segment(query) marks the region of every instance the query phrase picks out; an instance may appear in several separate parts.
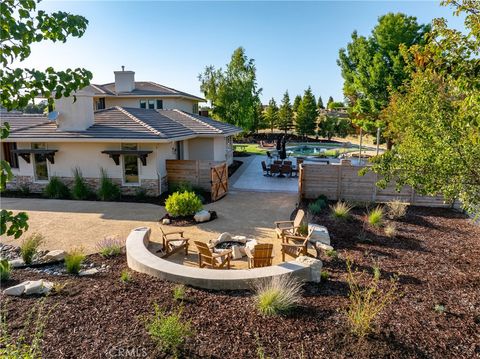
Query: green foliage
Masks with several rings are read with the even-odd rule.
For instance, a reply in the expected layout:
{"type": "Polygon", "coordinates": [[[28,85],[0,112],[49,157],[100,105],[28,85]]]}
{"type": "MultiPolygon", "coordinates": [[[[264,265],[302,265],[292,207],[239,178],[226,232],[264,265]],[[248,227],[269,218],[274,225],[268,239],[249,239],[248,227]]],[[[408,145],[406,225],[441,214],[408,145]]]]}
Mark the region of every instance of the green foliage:
{"type": "Polygon", "coordinates": [[[299,95],[297,95],[294,99],[293,105],[292,108],[296,118],[298,111],[299,107],[302,101],[302,97],[299,95]]]}
{"type": "Polygon", "coordinates": [[[291,277],[287,276],[275,277],[257,282],[255,286],[255,300],[256,306],[260,313],[266,315],[273,315],[284,314],[290,311],[297,306],[301,299],[301,284],[291,277]]]}
{"type": "Polygon", "coordinates": [[[14,216],[13,211],[10,211],[2,209],[0,213],[0,235],[14,236],[15,239],[19,238],[29,227],[27,222],[28,220],[28,215],[24,212],[20,212],[15,215],[14,216]]]}
{"type": "Polygon", "coordinates": [[[5,281],[7,281],[10,277],[10,273],[11,275],[12,268],[8,260],[6,259],[1,259],[0,262],[0,282],[5,281]]]}
{"type": "Polygon", "coordinates": [[[147,193],[146,189],[142,187],[138,187],[135,191],[135,196],[136,200],[141,201],[145,200],[147,197],[147,193]]]}
{"type": "Polygon", "coordinates": [[[315,133],[317,116],[317,110],[315,98],[312,92],[310,86],[304,93],[304,95],[298,107],[296,115],[295,123],[295,127],[297,134],[303,136],[308,135],[312,135],[315,133]]]}
{"type": "Polygon", "coordinates": [[[131,277],[130,271],[127,269],[123,269],[125,270],[122,270],[120,278],[121,282],[126,284],[127,283],[131,282],[132,278],[131,277]]]}
{"type": "Polygon", "coordinates": [[[380,17],[377,24],[374,28],[370,37],[359,36],[355,30],[352,35],[352,41],[339,51],[339,58],[338,62],[344,81],[343,92],[351,106],[351,113],[355,119],[354,122],[365,130],[373,134],[378,127],[386,128],[386,121],[381,115],[381,111],[387,107],[391,93],[399,89],[410,76],[405,66],[405,62],[400,52],[400,45],[410,46],[423,43],[424,36],[430,29],[430,25],[418,25],[416,18],[400,13],[389,13],[380,17]]]}
{"type": "Polygon", "coordinates": [[[370,211],[367,215],[367,220],[370,225],[374,227],[378,227],[382,226],[384,218],[384,212],[382,207],[378,206],[376,208],[370,211]]]}
{"type": "Polygon", "coordinates": [[[28,265],[32,263],[33,258],[37,252],[39,247],[44,241],[44,237],[39,233],[35,233],[22,240],[20,248],[20,253],[22,258],[24,262],[28,265]]]}
{"type": "Polygon", "coordinates": [[[350,216],[350,212],[353,207],[344,202],[337,202],[334,206],[330,206],[331,210],[331,214],[334,219],[341,220],[347,220],[350,216]]]}
{"type": "Polygon", "coordinates": [[[317,104],[317,108],[318,110],[322,110],[325,109],[322,98],[321,97],[320,95],[318,98],[317,104]]]}
{"type": "Polygon", "coordinates": [[[343,117],[337,114],[328,113],[319,117],[318,131],[318,135],[327,138],[329,141],[333,136],[341,137],[345,137],[354,131],[353,127],[349,118],[343,117]]]}
{"type": "Polygon", "coordinates": [[[213,109],[213,117],[222,121],[230,123],[243,128],[246,131],[254,132],[258,127],[259,123],[259,117],[258,112],[260,101],[259,96],[262,90],[257,87],[255,61],[246,57],[244,48],[240,47],[235,50],[225,71],[222,68],[218,69],[211,65],[206,67],[203,73],[198,76],[201,83],[201,90],[207,99],[211,101],[213,109]]]}
{"type": "Polygon", "coordinates": [[[182,311],[179,310],[168,315],[155,303],[155,314],[147,320],[146,328],[150,336],[160,350],[171,353],[176,357],[180,354],[187,338],[193,334],[190,321],[184,322],[181,317],[182,311]]]}
{"type": "Polygon", "coordinates": [[[44,195],[49,198],[54,199],[66,199],[70,197],[70,191],[68,187],[57,177],[53,176],[54,177],[51,177],[49,182],[45,188],[44,191],[44,195]]]}
{"type": "Polygon", "coordinates": [[[271,130],[272,133],[274,129],[278,124],[279,118],[279,111],[276,103],[273,97],[269,102],[268,106],[266,107],[264,111],[263,116],[265,122],[271,130]]]}
{"type": "Polygon", "coordinates": [[[92,197],[93,196],[93,192],[91,188],[90,188],[82,175],[81,171],[79,168],[75,168],[73,171],[74,178],[74,182],[71,194],[74,199],[79,200],[86,200],[92,197]]]}
{"type": "Polygon", "coordinates": [[[398,219],[403,218],[406,214],[408,206],[408,204],[400,201],[401,200],[393,200],[386,203],[387,215],[390,219],[398,219]]]}
{"type": "Polygon", "coordinates": [[[76,248],[67,253],[67,254],[64,261],[65,262],[65,266],[67,273],[72,274],[78,274],[81,268],[81,266],[84,261],[86,257],[86,256],[83,249],[81,248],[76,248]]]}
{"type": "Polygon", "coordinates": [[[329,273],[325,271],[321,271],[320,275],[321,277],[321,281],[327,281],[329,277],[329,273]]]}
{"type": "Polygon", "coordinates": [[[122,252],[122,248],[124,244],[118,237],[119,236],[106,236],[104,239],[97,243],[97,248],[100,255],[105,258],[108,258],[120,255],[122,252]]]}
{"type": "Polygon", "coordinates": [[[333,110],[346,107],[344,106],[346,105],[342,102],[338,102],[334,101],[333,102],[329,102],[328,107],[326,107],[330,110],[333,110]]]}
{"type": "Polygon", "coordinates": [[[444,313],[446,309],[444,305],[440,304],[435,304],[434,309],[434,311],[440,314],[443,314],[444,313]]]}
{"type": "Polygon", "coordinates": [[[314,202],[309,204],[308,208],[309,212],[313,214],[313,215],[317,215],[321,213],[321,211],[327,207],[327,203],[323,198],[319,198],[314,202]]]}
{"type": "Polygon", "coordinates": [[[330,104],[335,102],[334,101],[334,100],[332,96],[329,96],[327,103],[327,108],[329,108],[330,104]]]}
{"type": "Polygon", "coordinates": [[[106,170],[102,168],[101,171],[101,176],[100,185],[97,191],[98,198],[103,201],[111,201],[119,199],[121,196],[121,191],[119,186],[110,179],[108,175],[106,170]]]}
{"type": "Polygon", "coordinates": [[[278,117],[278,128],[283,131],[285,131],[285,133],[293,127],[293,119],[294,115],[288,92],[289,91],[286,91],[283,96],[282,102],[279,110],[278,117]]]}
{"type": "Polygon", "coordinates": [[[173,296],[174,300],[179,301],[183,301],[185,298],[186,289],[185,285],[179,284],[180,285],[176,285],[173,289],[173,296]]]}
{"type": "Polygon", "coordinates": [[[25,113],[32,114],[43,114],[47,112],[48,110],[48,105],[47,101],[42,101],[37,104],[33,103],[30,103],[21,110],[25,113]]]}
{"type": "Polygon", "coordinates": [[[391,279],[390,288],[386,290],[379,289],[380,272],[379,268],[374,269],[374,276],[367,286],[361,285],[358,272],[352,269],[351,261],[347,258],[347,282],[350,290],[349,297],[349,303],[346,315],[352,333],[360,337],[364,337],[373,331],[373,325],[375,320],[382,310],[395,299],[395,293],[397,289],[397,280],[394,278],[391,279]]]}
{"type": "MultiPolygon", "coordinates": [[[[186,181],[181,181],[183,182],[176,182],[169,184],[169,191],[170,193],[181,192],[181,193],[186,192],[194,192],[200,199],[202,203],[205,201],[205,191],[203,188],[196,186],[192,185],[191,183],[186,181]]],[[[252,145],[251,146],[252,149],[255,146],[258,148],[258,145],[252,145]]]]}
{"type": "Polygon", "coordinates": [[[307,236],[308,234],[308,224],[306,223],[301,223],[297,231],[299,235],[303,236],[307,236]]]}
{"type": "Polygon", "coordinates": [[[165,203],[165,207],[168,213],[174,217],[183,216],[190,216],[201,210],[203,208],[202,203],[199,197],[193,192],[175,192],[168,197],[165,203]]]}
{"type": "Polygon", "coordinates": [[[338,259],[338,252],[336,250],[328,249],[330,250],[326,250],[325,253],[327,256],[335,260],[338,259]]]}

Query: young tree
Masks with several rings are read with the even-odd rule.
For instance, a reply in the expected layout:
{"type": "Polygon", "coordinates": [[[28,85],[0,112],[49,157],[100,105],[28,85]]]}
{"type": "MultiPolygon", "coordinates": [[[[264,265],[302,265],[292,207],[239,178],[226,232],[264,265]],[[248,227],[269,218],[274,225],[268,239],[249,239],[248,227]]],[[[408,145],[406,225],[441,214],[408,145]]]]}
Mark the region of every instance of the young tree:
{"type": "Polygon", "coordinates": [[[261,92],[257,85],[255,61],[246,57],[244,48],[240,47],[235,50],[225,71],[221,69],[216,70],[214,66],[207,66],[202,74],[197,77],[201,83],[200,87],[206,98],[211,101],[213,112],[213,117],[222,121],[242,127],[246,131],[254,132],[258,124],[256,111],[257,107],[260,102],[259,96],[261,92]]]}
{"type": "Polygon", "coordinates": [[[325,109],[322,98],[320,97],[322,96],[319,96],[317,104],[317,108],[318,110],[322,110],[325,109]]]}
{"type": "Polygon", "coordinates": [[[294,100],[293,104],[292,109],[295,115],[298,111],[298,109],[302,100],[302,97],[299,95],[297,95],[294,100]]]}
{"type": "Polygon", "coordinates": [[[430,195],[443,194],[447,200],[460,199],[465,210],[480,216],[480,78],[479,74],[480,42],[480,3],[472,0],[455,1],[447,0],[442,4],[454,4],[456,14],[464,13],[466,33],[448,28],[444,19],[435,19],[432,33],[428,37],[425,46],[402,47],[402,53],[411,73],[411,81],[400,91],[394,93],[387,109],[383,111],[383,115],[388,122],[388,135],[394,139],[395,145],[392,150],[377,158],[372,169],[384,177],[378,184],[383,188],[389,181],[395,181],[398,187],[408,184],[421,194],[430,195]]]}
{"type": "Polygon", "coordinates": [[[334,101],[334,100],[332,96],[329,96],[329,98],[327,102],[327,109],[329,109],[330,105],[335,102],[334,101]]]}
{"type": "Polygon", "coordinates": [[[346,107],[344,106],[346,105],[342,102],[339,102],[333,101],[328,103],[327,107],[329,110],[333,110],[346,107]]]}
{"type": "Polygon", "coordinates": [[[273,97],[269,102],[269,104],[264,111],[263,116],[265,120],[266,123],[271,130],[272,134],[274,129],[278,124],[279,116],[279,110],[275,101],[273,97]]]}
{"type": "Polygon", "coordinates": [[[318,135],[326,138],[329,140],[335,136],[341,137],[345,137],[353,131],[350,119],[346,117],[339,116],[339,115],[326,114],[319,117],[318,131],[318,135]]]}
{"type": "Polygon", "coordinates": [[[302,136],[309,135],[314,135],[316,127],[317,111],[315,98],[312,92],[310,86],[304,93],[304,95],[298,108],[295,125],[297,133],[302,136]]]}
{"type": "MultiPolygon", "coordinates": [[[[352,41],[339,51],[339,58],[337,62],[340,67],[344,81],[343,91],[351,106],[350,110],[355,123],[370,133],[374,133],[377,127],[386,128],[386,119],[381,116],[382,110],[387,107],[392,93],[398,90],[409,76],[409,72],[405,68],[405,62],[400,52],[400,44],[409,47],[415,44],[423,44],[425,35],[430,29],[430,25],[418,25],[416,18],[400,13],[389,13],[380,17],[370,37],[359,36],[355,30],[352,35],[352,41]]],[[[387,147],[391,148],[391,140],[387,138],[387,147]]]]}
{"type": "MultiPolygon", "coordinates": [[[[65,42],[69,36],[80,37],[85,33],[88,22],[84,17],[63,12],[56,12],[49,14],[44,11],[37,11],[37,4],[40,0],[3,0],[0,5],[0,22],[2,29],[0,33],[0,41],[1,45],[0,60],[2,66],[0,70],[0,95],[1,105],[9,111],[24,108],[37,97],[47,98],[49,104],[53,105],[54,99],[69,96],[77,90],[88,85],[93,75],[87,70],[78,68],[74,70],[57,71],[50,67],[43,71],[28,68],[14,67],[12,63],[25,60],[31,54],[31,45],[42,41],[65,42]]],[[[10,211],[2,209],[0,216],[0,235],[20,237],[24,231],[28,229],[28,216],[24,211],[15,215],[10,211]]],[[[3,160],[0,163],[0,191],[4,190],[7,182],[11,180],[13,176],[9,163],[3,160]]],[[[10,128],[7,122],[0,127],[2,141],[8,137],[10,128]]]]}
{"type": "Polygon", "coordinates": [[[291,129],[293,126],[293,114],[292,105],[291,107],[288,91],[286,91],[283,96],[282,103],[279,110],[279,114],[278,127],[286,133],[287,135],[287,131],[291,129]]]}

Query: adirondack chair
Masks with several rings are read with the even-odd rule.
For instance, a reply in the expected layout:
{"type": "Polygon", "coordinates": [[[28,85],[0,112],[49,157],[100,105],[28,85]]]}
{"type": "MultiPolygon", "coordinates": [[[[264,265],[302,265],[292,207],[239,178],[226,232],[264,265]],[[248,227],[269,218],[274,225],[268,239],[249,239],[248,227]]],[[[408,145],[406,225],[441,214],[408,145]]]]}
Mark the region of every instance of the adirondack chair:
{"type": "Polygon", "coordinates": [[[307,236],[303,236],[287,235],[284,236],[285,240],[285,243],[282,243],[282,261],[285,261],[285,257],[287,254],[295,258],[304,255],[304,256],[308,255],[308,250],[307,246],[310,239],[314,230],[310,229],[307,236]]]}
{"type": "Polygon", "coordinates": [[[230,269],[230,259],[232,254],[232,250],[226,250],[219,253],[214,253],[206,243],[198,241],[194,241],[198,251],[198,264],[200,268],[207,266],[213,269],[217,269],[224,268],[230,269]]]}
{"type": "Polygon", "coordinates": [[[164,255],[161,257],[166,258],[173,254],[184,249],[186,255],[188,255],[189,238],[183,237],[184,231],[165,232],[160,225],[160,229],[162,234],[162,240],[164,255]]]}
{"type": "Polygon", "coordinates": [[[277,238],[282,238],[282,242],[284,242],[283,238],[284,234],[294,235],[298,235],[298,230],[302,223],[305,217],[305,213],[303,209],[299,209],[293,221],[277,221],[273,223],[277,226],[275,229],[277,238]]]}
{"type": "Polygon", "coordinates": [[[267,243],[262,244],[258,244],[254,246],[253,254],[247,247],[245,251],[247,256],[248,262],[248,268],[254,268],[270,266],[272,265],[273,253],[273,244],[267,243]]]}
{"type": "Polygon", "coordinates": [[[261,163],[263,172],[264,174],[264,176],[270,176],[270,168],[268,167],[267,166],[265,161],[262,161],[261,163]]]}

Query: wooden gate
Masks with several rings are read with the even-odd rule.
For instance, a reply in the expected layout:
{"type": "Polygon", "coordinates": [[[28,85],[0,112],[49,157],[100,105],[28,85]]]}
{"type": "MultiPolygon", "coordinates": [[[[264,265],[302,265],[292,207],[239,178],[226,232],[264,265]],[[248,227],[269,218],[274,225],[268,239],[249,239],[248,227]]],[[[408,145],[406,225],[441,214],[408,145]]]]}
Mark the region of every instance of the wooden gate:
{"type": "Polygon", "coordinates": [[[218,165],[211,167],[211,197],[212,201],[216,201],[226,195],[228,191],[228,167],[226,163],[223,163],[218,165]]]}

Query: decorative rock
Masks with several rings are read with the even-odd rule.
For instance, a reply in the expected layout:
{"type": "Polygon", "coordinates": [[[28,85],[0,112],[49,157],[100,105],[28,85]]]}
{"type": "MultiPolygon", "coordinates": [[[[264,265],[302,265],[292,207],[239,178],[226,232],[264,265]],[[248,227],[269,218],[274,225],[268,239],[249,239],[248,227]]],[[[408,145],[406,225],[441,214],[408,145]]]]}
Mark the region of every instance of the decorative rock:
{"type": "Polygon", "coordinates": [[[15,268],[20,267],[25,265],[25,263],[22,258],[17,258],[10,261],[9,262],[12,268],[15,268]]]}
{"type": "Polygon", "coordinates": [[[300,263],[305,266],[310,268],[310,281],[317,283],[321,283],[321,270],[323,266],[323,264],[321,260],[305,256],[301,256],[297,258],[296,257],[296,262],[300,263]]]}
{"type": "Polygon", "coordinates": [[[18,296],[22,295],[25,290],[25,283],[29,283],[28,282],[24,282],[17,285],[7,288],[3,291],[3,294],[13,296],[18,296]]]}
{"type": "Polygon", "coordinates": [[[51,251],[46,254],[45,253],[44,259],[47,261],[57,261],[64,260],[66,253],[64,250],[55,250],[51,251]]]}
{"type": "Polygon", "coordinates": [[[162,221],[162,224],[165,225],[169,225],[171,222],[172,221],[168,218],[164,218],[162,221]]]}
{"type": "Polygon", "coordinates": [[[96,268],[91,268],[86,270],[82,270],[79,272],[79,276],[82,276],[93,275],[99,272],[100,271],[96,268]]]}
{"type": "Polygon", "coordinates": [[[53,286],[53,283],[46,281],[42,280],[25,282],[25,287],[24,294],[28,295],[35,294],[45,294],[49,293],[53,286]]]}
{"type": "Polygon", "coordinates": [[[201,210],[194,215],[194,220],[198,223],[209,221],[211,217],[211,215],[208,211],[204,210],[201,210]]]}
{"type": "Polygon", "coordinates": [[[313,230],[310,241],[312,243],[318,242],[322,242],[323,244],[330,245],[330,238],[328,230],[325,226],[320,225],[316,224],[310,224],[309,222],[308,226],[309,230],[313,230]]]}

